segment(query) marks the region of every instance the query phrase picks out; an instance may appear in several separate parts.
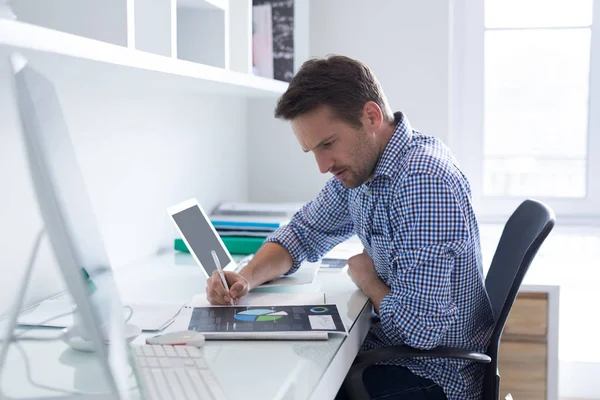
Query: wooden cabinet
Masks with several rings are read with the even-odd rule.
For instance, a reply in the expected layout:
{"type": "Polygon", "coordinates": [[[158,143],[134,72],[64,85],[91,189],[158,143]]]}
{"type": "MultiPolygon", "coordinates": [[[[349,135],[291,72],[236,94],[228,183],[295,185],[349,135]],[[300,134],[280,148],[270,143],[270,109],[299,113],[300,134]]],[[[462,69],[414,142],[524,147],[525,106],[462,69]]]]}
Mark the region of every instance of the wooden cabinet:
{"type": "Polygon", "coordinates": [[[518,296],[508,317],[502,337],[499,353],[499,363],[498,367],[501,380],[500,398],[504,399],[507,393],[511,393],[514,399],[525,400],[545,400],[547,396],[548,373],[547,369],[548,345],[548,293],[535,293],[521,292],[518,296]]]}

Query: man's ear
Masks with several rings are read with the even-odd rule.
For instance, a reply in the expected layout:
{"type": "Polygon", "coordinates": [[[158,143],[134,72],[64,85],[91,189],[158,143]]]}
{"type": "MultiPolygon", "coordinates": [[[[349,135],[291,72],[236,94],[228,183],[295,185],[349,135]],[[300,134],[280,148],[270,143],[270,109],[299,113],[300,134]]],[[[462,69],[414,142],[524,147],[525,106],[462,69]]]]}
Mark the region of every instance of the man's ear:
{"type": "Polygon", "coordinates": [[[363,111],[363,123],[366,128],[370,131],[374,131],[379,130],[383,122],[383,114],[381,109],[374,101],[370,101],[364,104],[363,111]]]}

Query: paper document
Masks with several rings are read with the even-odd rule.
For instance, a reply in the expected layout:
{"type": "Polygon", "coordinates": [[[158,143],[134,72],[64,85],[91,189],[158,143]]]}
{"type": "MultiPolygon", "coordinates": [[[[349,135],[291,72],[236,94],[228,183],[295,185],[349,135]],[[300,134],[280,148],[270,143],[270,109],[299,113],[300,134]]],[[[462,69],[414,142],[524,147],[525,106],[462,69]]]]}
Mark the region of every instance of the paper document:
{"type": "Polygon", "coordinates": [[[303,203],[240,203],[226,202],[221,204],[215,209],[214,214],[231,215],[252,215],[281,216],[291,216],[303,206],[303,203]]]}
{"type": "MultiPolygon", "coordinates": [[[[315,304],[325,304],[325,294],[321,292],[293,293],[282,293],[252,292],[241,298],[238,306],[275,306],[292,305],[315,304]]],[[[193,297],[187,307],[205,307],[210,306],[205,294],[200,294],[193,297]]]]}
{"type": "Polygon", "coordinates": [[[317,332],[348,334],[337,309],[336,304],[311,304],[313,305],[263,306],[194,307],[188,329],[203,333],[207,339],[252,339],[256,333],[256,338],[264,339],[261,335],[268,334],[273,339],[290,339],[289,334],[300,333],[305,333],[309,334],[317,332]]]}
{"type": "Polygon", "coordinates": [[[347,263],[348,259],[357,254],[360,254],[363,250],[362,243],[357,239],[350,239],[344,242],[343,242],[336,246],[322,257],[319,272],[346,272],[348,267],[347,263]]]}
{"type": "MultiPolygon", "coordinates": [[[[41,302],[36,308],[31,311],[26,311],[19,316],[17,324],[31,326],[41,326],[63,328],[73,326],[73,305],[70,301],[57,299],[52,299],[41,302]],[[56,317],[70,312],[70,314],[57,318],[56,317]]],[[[163,304],[159,303],[155,304],[146,303],[140,304],[132,303],[127,305],[131,307],[133,311],[133,315],[128,322],[139,327],[142,331],[151,331],[162,330],[172,322],[184,305],[178,304],[163,304]]],[[[128,315],[128,311],[126,309],[123,314],[128,315]]]]}
{"type": "Polygon", "coordinates": [[[323,258],[336,258],[340,259],[344,258],[347,259],[355,255],[362,253],[364,248],[362,244],[359,239],[354,237],[339,244],[329,251],[323,258]]]}
{"type": "Polygon", "coordinates": [[[342,272],[347,271],[348,267],[348,259],[344,258],[322,258],[319,272],[342,272]]]}

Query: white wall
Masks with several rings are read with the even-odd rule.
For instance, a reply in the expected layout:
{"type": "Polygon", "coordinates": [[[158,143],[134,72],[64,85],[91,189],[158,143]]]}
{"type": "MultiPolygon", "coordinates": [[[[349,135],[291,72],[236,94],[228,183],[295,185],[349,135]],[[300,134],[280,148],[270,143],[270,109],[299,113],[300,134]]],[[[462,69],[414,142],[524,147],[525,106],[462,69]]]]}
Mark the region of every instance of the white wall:
{"type": "MultiPolygon", "coordinates": [[[[116,267],[158,251],[163,247],[172,248],[175,231],[166,213],[166,207],[194,196],[209,210],[224,199],[245,200],[247,189],[245,174],[246,158],[246,106],[243,100],[197,94],[169,92],[137,92],[113,84],[70,81],[55,79],[55,83],[83,174],[112,264],[116,267]]],[[[0,92],[0,217],[0,315],[9,308],[36,232],[43,227],[27,168],[13,101],[5,90],[0,92]]],[[[60,291],[63,287],[46,239],[44,248],[36,265],[34,284],[28,295],[29,303],[60,291]]],[[[7,68],[1,62],[0,87],[7,87],[7,68]]]]}
{"type": "Polygon", "coordinates": [[[248,196],[250,201],[269,202],[273,201],[288,202],[308,201],[316,195],[329,176],[320,173],[312,153],[304,153],[298,143],[288,122],[275,119],[272,114],[276,104],[276,100],[250,100],[248,104],[248,128],[249,132],[248,143],[248,179],[249,183],[248,196]]]}
{"type": "MultiPolygon", "coordinates": [[[[394,111],[403,111],[415,129],[440,137],[444,141],[448,140],[449,124],[450,1],[444,0],[381,0],[369,2],[362,0],[311,0],[309,8],[309,47],[311,56],[322,56],[332,53],[342,54],[359,59],[369,65],[380,81],[394,111]]],[[[303,154],[294,139],[289,124],[264,121],[264,111],[257,121],[249,121],[253,134],[249,149],[251,181],[249,197],[253,200],[302,201],[312,198],[322,186],[327,177],[320,177],[314,160],[306,160],[312,156],[303,154]],[[263,157],[259,150],[269,155],[263,157]]]]}

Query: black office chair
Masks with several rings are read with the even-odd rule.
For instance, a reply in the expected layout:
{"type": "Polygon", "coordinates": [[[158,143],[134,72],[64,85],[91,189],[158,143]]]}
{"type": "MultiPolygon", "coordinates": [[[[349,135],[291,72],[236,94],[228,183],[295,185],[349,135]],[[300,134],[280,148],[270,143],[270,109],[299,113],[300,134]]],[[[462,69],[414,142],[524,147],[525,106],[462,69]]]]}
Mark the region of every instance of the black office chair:
{"type": "Polygon", "coordinates": [[[508,220],[505,226],[486,278],[485,284],[491,304],[495,322],[491,338],[485,354],[455,348],[441,347],[429,350],[420,350],[405,346],[398,346],[375,349],[358,355],[345,380],[343,386],[350,400],[365,400],[371,399],[363,383],[363,371],[371,365],[399,358],[426,357],[448,358],[469,360],[486,364],[483,380],[483,400],[499,400],[500,377],[497,369],[499,344],[504,326],[526,272],[540,247],[555,225],[555,219],[553,211],[543,203],[532,200],[525,200],[515,211],[508,220]]]}

